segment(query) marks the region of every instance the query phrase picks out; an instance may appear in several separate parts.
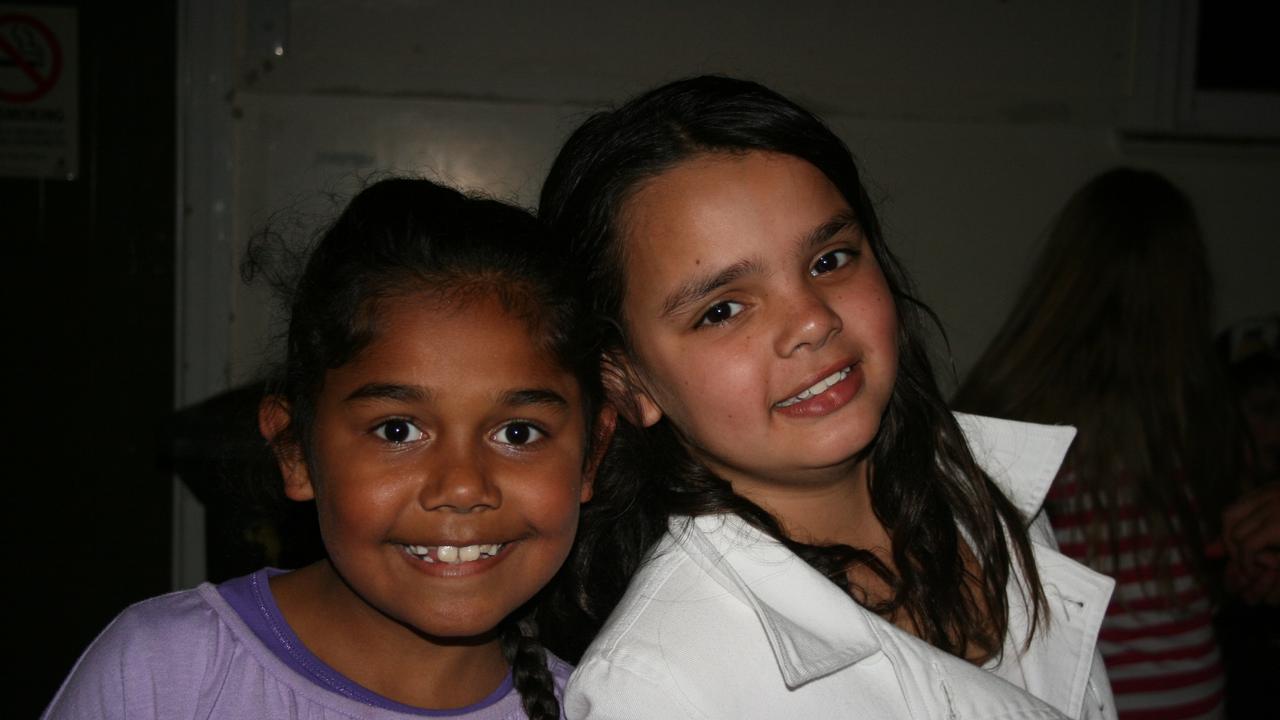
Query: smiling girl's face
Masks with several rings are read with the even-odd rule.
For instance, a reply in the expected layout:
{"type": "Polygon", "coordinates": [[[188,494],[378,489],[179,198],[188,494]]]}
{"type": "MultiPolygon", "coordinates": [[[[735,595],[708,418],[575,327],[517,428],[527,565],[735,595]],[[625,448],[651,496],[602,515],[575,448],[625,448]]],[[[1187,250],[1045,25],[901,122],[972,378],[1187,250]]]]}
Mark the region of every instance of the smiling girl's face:
{"type": "Polygon", "coordinates": [[[864,467],[862,453],[874,439],[893,388],[897,366],[897,319],[892,295],[849,204],[821,170],[793,156],[752,151],[745,154],[702,154],[682,163],[640,186],[620,213],[627,282],[623,308],[632,356],[629,363],[642,423],[650,426],[665,415],[681,432],[698,458],[748,498],[846,481],[864,467]]]}
{"type": "Polygon", "coordinates": [[[327,372],[317,401],[308,462],[285,465],[286,491],[293,500],[315,499],[324,543],[333,569],[349,591],[335,613],[350,613],[348,628],[377,626],[390,620],[424,635],[442,638],[483,638],[548,583],[566,558],[576,531],[580,504],[591,496],[583,471],[586,431],[581,391],[573,375],[557,365],[531,336],[529,324],[492,298],[450,304],[431,294],[406,294],[379,301],[377,335],[353,361],[327,372]]]}

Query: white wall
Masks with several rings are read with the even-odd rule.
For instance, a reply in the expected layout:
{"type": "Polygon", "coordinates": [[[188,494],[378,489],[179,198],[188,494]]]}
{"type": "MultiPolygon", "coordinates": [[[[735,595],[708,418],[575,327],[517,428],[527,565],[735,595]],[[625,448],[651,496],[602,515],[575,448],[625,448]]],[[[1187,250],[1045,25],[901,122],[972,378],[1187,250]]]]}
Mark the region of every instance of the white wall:
{"type": "MultiPolygon", "coordinates": [[[[861,160],[891,240],[948,328],[961,372],[974,359],[1004,315],[1051,216],[1080,183],[1114,163],[1133,164],[1165,172],[1191,194],[1201,213],[1220,285],[1220,324],[1280,309],[1280,289],[1271,278],[1279,267],[1280,155],[1277,145],[1127,140],[1118,131],[1134,118],[1134,104],[1150,94],[1139,62],[1152,21],[1150,3],[1110,1],[919,3],[742,0],[732,3],[514,2],[239,0],[240,44],[234,93],[227,99],[235,139],[234,230],[241,242],[282,206],[325,215],[334,208],[315,202],[321,190],[351,191],[355,175],[377,169],[425,172],[531,204],[557,145],[589,110],[677,76],[720,71],[761,80],[825,115],[861,160]],[[276,41],[284,43],[283,57],[270,52],[276,41]]],[[[236,288],[230,329],[230,382],[251,377],[262,359],[269,325],[265,297],[254,289],[236,288]]]]}

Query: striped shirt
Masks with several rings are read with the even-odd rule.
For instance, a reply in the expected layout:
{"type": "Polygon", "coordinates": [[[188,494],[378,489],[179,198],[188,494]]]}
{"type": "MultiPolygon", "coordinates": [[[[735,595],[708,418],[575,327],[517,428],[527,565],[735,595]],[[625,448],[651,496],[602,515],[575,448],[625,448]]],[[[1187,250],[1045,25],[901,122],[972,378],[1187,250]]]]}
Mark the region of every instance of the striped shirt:
{"type": "MultiPolygon", "coordinates": [[[[1213,628],[1211,601],[1176,547],[1170,549],[1169,571],[1162,581],[1153,561],[1151,537],[1142,531],[1142,516],[1131,500],[1121,497],[1117,511],[1117,563],[1109,557],[1107,543],[1103,542],[1093,568],[1115,578],[1117,583],[1098,641],[1107,667],[1120,720],[1175,720],[1224,717],[1224,676],[1220,650],[1213,628]],[[1176,601],[1163,592],[1171,582],[1176,601]]],[[[1087,526],[1096,517],[1087,497],[1079,496],[1079,488],[1072,474],[1060,474],[1048,496],[1050,516],[1062,553],[1084,563],[1087,558],[1087,526]]],[[[1105,514],[1097,517],[1105,524],[1105,514]]]]}

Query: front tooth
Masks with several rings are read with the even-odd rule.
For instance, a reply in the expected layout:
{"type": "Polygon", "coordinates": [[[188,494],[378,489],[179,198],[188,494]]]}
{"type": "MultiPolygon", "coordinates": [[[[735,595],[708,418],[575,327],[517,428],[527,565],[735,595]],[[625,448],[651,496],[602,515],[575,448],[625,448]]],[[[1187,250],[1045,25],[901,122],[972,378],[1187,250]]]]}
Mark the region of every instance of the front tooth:
{"type": "Polygon", "coordinates": [[[438,547],[437,552],[437,557],[440,561],[448,563],[454,563],[458,562],[459,551],[458,547],[443,545],[438,547]]]}
{"type": "Polygon", "coordinates": [[[788,400],[778,403],[779,407],[787,407],[826,391],[830,387],[844,379],[849,374],[849,369],[845,368],[819,381],[810,387],[788,400]]]}
{"type": "Polygon", "coordinates": [[[479,559],[481,551],[479,546],[475,545],[470,546],[465,546],[458,549],[459,562],[471,562],[479,559]]]}

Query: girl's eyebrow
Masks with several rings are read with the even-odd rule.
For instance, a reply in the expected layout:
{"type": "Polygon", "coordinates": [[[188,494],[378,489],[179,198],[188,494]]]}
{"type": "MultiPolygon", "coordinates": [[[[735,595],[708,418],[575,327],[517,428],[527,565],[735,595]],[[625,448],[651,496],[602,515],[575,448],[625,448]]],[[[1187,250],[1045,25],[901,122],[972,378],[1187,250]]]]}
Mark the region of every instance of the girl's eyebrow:
{"type": "Polygon", "coordinates": [[[431,393],[428,389],[418,386],[404,385],[392,383],[368,383],[359,387],[345,398],[346,402],[368,399],[381,399],[408,402],[419,402],[431,398],[431,393]]]}
{"type": "Polygon", "coordinates": [[[762,272],[764,265],[757,259],[747,257],[725,268],[696,277],[685,283],[668,296],[663,303],[660,317],[665,318],[677,315],[689,306],[697,303],[716,290],[746,275],[762,272]]]}
{"type": "Polygon", "coordinates": [[[509,406],[526,406],[531,405],[550,406],[554,408],[567,408],[569,403],[561,394],[553,390],[544,388],[531,388],[505,391],[500,397],[500,403],[509,406]]]}
{"type": "MultiPolygon", "coordinates": [[[[403,402],[416,402],[429,401],[432,397],[431,391],[424,387],[391,383],[368,383],[358,388],[346,397],[347,402],[370,399],[389,400],[403,402]]],[[[508,406],[523,406],[536,405],[558,407],[568,407],[569,403],[559,392],[545,388],[523,388],[505,391],[497,398],[500,404],[508,406]]]]}
{"type": "Polygon", "coordinates": [[[839,212],[826,222],[816,227],[805,236],[802,246],[805,252],[811,251],[826,243],[841,232],[851,227],[858,227],[858,222],[854,213],[850,208],[839,212]]]}

